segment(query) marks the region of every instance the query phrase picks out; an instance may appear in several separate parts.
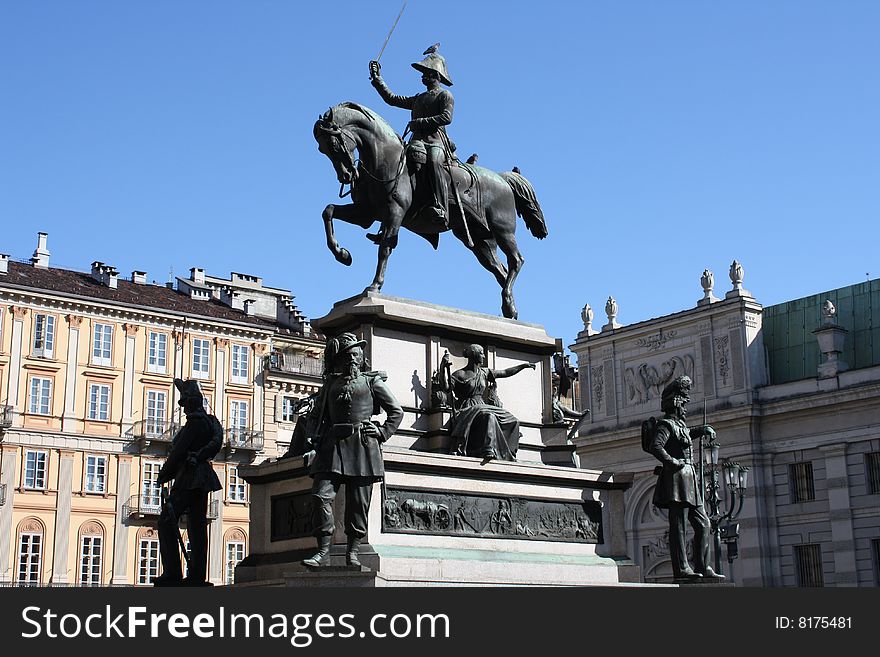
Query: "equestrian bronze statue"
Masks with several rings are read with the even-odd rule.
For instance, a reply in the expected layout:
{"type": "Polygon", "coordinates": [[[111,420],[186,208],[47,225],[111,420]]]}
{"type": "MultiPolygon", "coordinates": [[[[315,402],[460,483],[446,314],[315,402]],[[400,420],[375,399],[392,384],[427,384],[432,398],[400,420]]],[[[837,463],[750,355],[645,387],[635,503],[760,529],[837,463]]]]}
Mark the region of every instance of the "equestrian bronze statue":
{"type": "Polygon", "coordinates": [[[439,83],[451,84],[443,58],[430,48],[425,59],[412,65],[421,72],[427,91],[411,97],[393,95],[379,76],[378,62],[371,62],[370,71],[374,86],[389,104],[411,110],[411,120],[405,133],[413,132],[413,138],[408,144],[375,111],[354,102],[343,102],[329,109],[316,121],[313,131],[320,152],[330,158],[341,186],[351,185],[351,204],[328,204],[323,212],[327,244],[338,261],[349,266],[353,260],[349,251],[338,244],[333,231],[333,218],[367,229],[378,220],[380,232],[367,236],[378,245],[378,260],[375,276],[366,291],[379,291],[384,284],[387,262],[398,241],[398,234],[402,227],[424,237],[437,249],[440,234],[449,230],[476,255],[480,264],[494,275],[502,289],[502,312],[505,317],[518,318],[512,289],[524,261],[515,240],[516,217],[521,215],[531,233],[540,240],[547,236],[545,220],[531,184],[517,171],[497,173],[459,160],[444,128],[452,119],[452,97],[439,83]],[[506,265],[498,258],[498,247],[506,257],[506,265]]]}

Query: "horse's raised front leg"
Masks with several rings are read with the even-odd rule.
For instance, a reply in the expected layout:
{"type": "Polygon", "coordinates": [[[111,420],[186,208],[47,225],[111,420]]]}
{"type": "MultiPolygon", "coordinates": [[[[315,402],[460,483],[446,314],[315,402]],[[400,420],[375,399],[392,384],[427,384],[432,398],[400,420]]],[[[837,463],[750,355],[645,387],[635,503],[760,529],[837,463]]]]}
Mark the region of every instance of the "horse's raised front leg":
{"type": "Polygon", "coordinates": [[[399,230],[401,226],[403,213],[402,212],[395,212],[383,226],[382,237],[378,247],[378,258],[376,271],[372,284],[365,289],[365,292],[379,292],[384,284],[385,275],[388,261],[393,250],[397,246],[399,230]]]}
{"type": "Polygon", "coordinates": [[[324,223],[327,244],[337,261],[347,266],[352,264],[352,256],[348,250],[339,246],[334,234],[333,223],[334,218],[368,229],[374,221],[366,209],[356,204],[336,205],[330,204],[323,211],[322,216],[324,223]]]}

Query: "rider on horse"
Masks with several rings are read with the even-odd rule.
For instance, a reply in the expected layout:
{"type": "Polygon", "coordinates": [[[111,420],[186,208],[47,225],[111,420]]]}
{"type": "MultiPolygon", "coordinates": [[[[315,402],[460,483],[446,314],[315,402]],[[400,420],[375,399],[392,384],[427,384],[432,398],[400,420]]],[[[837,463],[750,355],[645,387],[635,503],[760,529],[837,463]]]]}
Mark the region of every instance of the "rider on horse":
{"type": "Polygon", "coordinates": [[[452,85],[444,58],[436,52],[436,46],[432,46],[424,53],[427,57],[411,66],[422,73],[422,82],[428,90],[413,96],[400,96],[393,93],[382,79],[378,61],[370,61],[371,82],[385,102],[390,105],[411,110],[411,120],[406,129],[412,133],[412,139],[407,148],[407,156],[414,162],[422,165],[423,178],[431,195],[431,204],[426,210],[436,222],[448,229],[448,188],[442,165],[451,159],[451,146],[444,127],[452,122],[454,102],[452,94],[446,89],[441,88],[440,84],[452,85]]]}

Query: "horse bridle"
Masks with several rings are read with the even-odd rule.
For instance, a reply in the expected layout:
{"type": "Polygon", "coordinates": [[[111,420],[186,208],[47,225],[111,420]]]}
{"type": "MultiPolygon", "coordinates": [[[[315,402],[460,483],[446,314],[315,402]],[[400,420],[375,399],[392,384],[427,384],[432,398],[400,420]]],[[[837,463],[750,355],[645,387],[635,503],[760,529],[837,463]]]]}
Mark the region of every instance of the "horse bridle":
{"type": "Polygon", "coordinates": [[[346,161],[342,161],[343,166],[347,165],[351,173],[351,187],[348,192],[343,193],[345,183],[340,184],[339,198],[343,198],[351,193],[358,175],[358,169],[359,161],[356,161],[353,154],[356,143],[354,137],[340,126],[337,125],[332,121],[321,116],[315,126],[329,136],[329,141],[332,154],[331,160],[344,157],[346,161]],[[352,150],[347,149],[346,138],[352,141],[352,150]]]}
{"type": "Polygon", "coordinates": [[[384,184],[395,182],[395,186],[405,168],[405,147],[402,150],[397,172],[392,178],[382,179],[370,171],[359,158],[355,159],[353,155],[357,142],[352,134],[328,118],[321,117],[316,125],[320,130],[329,135],[331,149],[334,155],[343,153],[352,172],[351,187],[348,192],[343,193],[344,183],[340,185],[339,199],[351,194],[359,174],[361,170],[375,181],[384,184]],[[347,149],[346,138],[352,142],[352,150],[347,149]]]}

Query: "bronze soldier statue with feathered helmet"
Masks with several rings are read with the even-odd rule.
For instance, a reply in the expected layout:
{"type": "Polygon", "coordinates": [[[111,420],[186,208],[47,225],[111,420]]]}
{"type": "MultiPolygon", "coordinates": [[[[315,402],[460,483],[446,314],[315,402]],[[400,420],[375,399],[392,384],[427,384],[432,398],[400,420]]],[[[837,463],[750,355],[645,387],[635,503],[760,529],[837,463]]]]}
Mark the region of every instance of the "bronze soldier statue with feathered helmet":
{"type": "Polygon", "coordinates": [[[657,470],[658,477],[653,498],[654,506],[667,510],[669,518],[669,544],[673,573],[676,578],[695,579],[706,578],[723,579],[723,575],[716,574],[709,564],[709,546],[710,520],[704,509],[704,493],[702,481],[695,468],[692,441],[704,437],[716,434],[711,426],[689,428],[685,423],[692,382],[688,376],[679,376],[662,390],[661,405],[664,415],[659,420],[651,418],[642,425],[642,446],[663,464],[657,470]],[[694,529],[694,569],[689,566],[686,551],[686,517],[694,529]]]}

